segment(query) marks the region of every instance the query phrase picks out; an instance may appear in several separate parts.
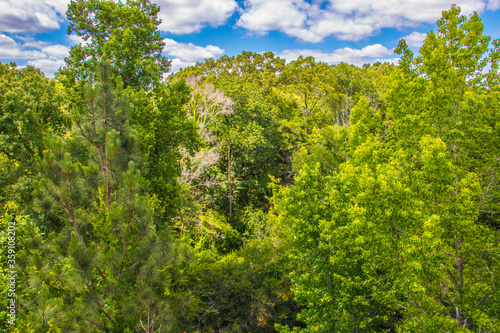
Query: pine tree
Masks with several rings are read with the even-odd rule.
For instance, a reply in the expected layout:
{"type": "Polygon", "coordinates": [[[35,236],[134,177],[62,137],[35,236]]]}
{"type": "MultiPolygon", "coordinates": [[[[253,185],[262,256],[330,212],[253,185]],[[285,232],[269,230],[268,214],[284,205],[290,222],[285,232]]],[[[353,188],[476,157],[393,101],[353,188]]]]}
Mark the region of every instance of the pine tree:
{"type": "Polygon", "coordinates": [[[42,324],[38,329],[47,330],[50,325],[69,331],[116,332],[138,331],[152,332],[166,327],[168,320],[168,271],[165,267],[172,262],[173,241],[167,227],[157,228],[153,216],[155,202],[143,192],[137,134],[129,122],[133,109],[123,92],[120,80],[116,85],[111,82],[111,67],[108,60],[100,60],[99,83],[93,85],[88,83],[85,88],[86,107],[82,110],[73,110],[74,129],[64,137],[52,136],[46,137],[43,158],[38,159],[40,174],[39,180],[35,184],[35,192],[41,210],[56,217],[61,223],[58,227],[58,232],[49,236],[42,251],[44,258],[33,258],[33,269],[28,272],[31,287],[39,290],[26,313],[27,322],[42,324]],[[42,302],[51,302],[51,311],[35,318],[43,306],[42,302]],[[43,274],[41,267],[49,262],[55,274],[43,274]]]}

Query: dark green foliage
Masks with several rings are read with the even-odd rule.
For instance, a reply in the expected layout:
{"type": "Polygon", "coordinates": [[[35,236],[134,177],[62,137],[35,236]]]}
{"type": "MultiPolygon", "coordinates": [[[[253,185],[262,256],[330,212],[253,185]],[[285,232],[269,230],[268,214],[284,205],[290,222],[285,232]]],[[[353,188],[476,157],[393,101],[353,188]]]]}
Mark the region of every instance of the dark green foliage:
{"type": "Polygon", "coordinates": [[[298,310],[289,289],[289,281],[284,273],[289,269],[287,259],[280,254],[275,246],[267,241],[252,241],[239,251],[220,257],[209,252],[200,252],[198,256],[198,263],[189,271],[190,281],[190,287],[193,293],[200,301],[196,317],[196,322],[192,325],[202,332],[224,331],[237,332],[273,332],[275,323],[301,325],[295,318],[298,310]]]}
{"type": "Polygon", "coordinates": [[[141,190],[143,182],[139,167],[141,163],[138,154],[137,132],[129,123],[133,108],[122,91],[119,82],[116,88],[110,81],[111,66],[103,60],[99,74],[100,81],[96,85],[86,84],[87,107],[72,114],[76,127],[63,138],[52,135],[46,136],[44,156],[37,162],[41,177],[35,184],[35,192],[41,210],[55,216],[64,223],[58,232],[49,234],[38,247],[28,247],[29,256],[25,258],[23,270],[30,278],[24,282],[35,291],[27,293],[34,301],[25,306],[20,314],[25,322],[25,327],[45,331],[52,325],[63,330],[119,332],[137,330],[150,319],[155,321],[153,328],[169,325],[169,298],[165,296],[169,286],[169,272],[165,267],[172,263],[173,243],[167,224],[156,227],[153,218],[156,203],[141,190]],[[86,148],[87,156],[73,157],[66,144],[73,140],[77,141],[86,148]],[[55,275],[44,273],[44,266],[51,266],[55,275]]]}
{"type": "Polygon", "coordinates": [[[155,194],[161,205],[163,213],[157,212],[164,222],[179,215],[179,199],[181,188],[177,178],[181,176],[181,166],[179,161],[182,157],[181,146],[188,154],[192,154],[201,144],[194,122],[188,118],[185,109],[190,97],[190,90],[183,80],[168,84],[161,84],[155,91],[146,92],[141,90],[131,93],[133,101],[138,107],[130,121],[137,127],[141,141],[141,148],[147,168],[144,174],[145,179],[148,183],[149,192],[155,194]]]}

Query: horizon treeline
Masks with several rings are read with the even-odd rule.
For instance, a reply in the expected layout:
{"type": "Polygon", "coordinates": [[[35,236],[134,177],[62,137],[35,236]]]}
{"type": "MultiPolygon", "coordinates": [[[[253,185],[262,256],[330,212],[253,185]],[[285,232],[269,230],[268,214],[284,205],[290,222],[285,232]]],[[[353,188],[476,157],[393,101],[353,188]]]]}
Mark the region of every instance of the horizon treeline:
{"type": "Polygon", "coordinates": [[[158,6],[149,0],[72,0],[68,7],[69,30],[87,42],[73,47],[54,79],[46,78],[38,68],[0,64],[0,220],[2,237],[0,330],[7,332],[405,332],[500,332],[500,42],[483,34],[484,27],[477,13],[464,17],[456,5],[443,12],[436,31],[429,32],[418,54],[413,54],[403,39],[398,44],[399,64],[329,65],[304,56],[288,63],[271,52],[249,53],[206,60],[167,76],[171,62],[161,55],[164,44],[159,32],[158,6]]]}

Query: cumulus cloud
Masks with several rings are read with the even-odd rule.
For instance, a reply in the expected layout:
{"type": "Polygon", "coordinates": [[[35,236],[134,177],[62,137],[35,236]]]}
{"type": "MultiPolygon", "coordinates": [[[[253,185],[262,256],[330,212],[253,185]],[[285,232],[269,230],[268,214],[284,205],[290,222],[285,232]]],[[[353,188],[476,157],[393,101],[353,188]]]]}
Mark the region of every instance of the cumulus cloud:
{"type": "Polygon", "coordinates": [[[442,11],[449,9],[451,4],[455,3],[461,7],[464,14],[469,14],[473,11],[481,12],[486,8],[491,9],[500,7],[500,0],[491,0],[487,3],[483,0],[408,0],[404,1],[400,0],[317,0],[310,3],[303,0],[290,1],[284,0],[245,0],[241,15],[236,25],[256,34],[264,34],[270,31],[279,31],[303,41],[315,43],[323,41],[326,36],[334,36],[341,40],[357,41],[374,34],[382,28],[399,28],[417,26],[422,23],[432,23],[440,18],[442,11]]]}
{"type": "Polygon", "coordinates": [[[176,41],[172,39],[164,38],[165,46],[163,52],[167,55],[171,57],[176,57],[172,61],[172,65],[171,72],[175,72],[181,68],[184,68],[193,65],[198,61],[202,61],[208,58],[213,58],[222,55],[225,51],[217,46],[209,45],[205,47],[198,46],[194,44],[190,43],[181,43],[176,41]]]}
{"type": "MultiPolygon", "coordinates": [[[[160,30],[177,34],[181,34],[197,32],[208,25],[216,27],[225,23],[230,16],[235,12],[238,7],[236,0],[156,0],[155,3],[161,7],[158,16],[162,21],[160,26],[160,30]]],[[[44,32],[59,29],[61,24],[65,19],[65,13],[70,0],[0,0],[0,32],[16,33],[37,32],[44,32]]]]}
{"type": "Polygon", "coordinates": [[[60,28],[60,23],[64,21],[65,17],[65,13],[69,0],[0,0],[0,32],[18,33],[35,32],[45,32],[58,29],[60,28]]]}
{"type": "Polygon", "coordinates": [[[418,48],[422,46],[424,41],[427,36],[427,33],[414,32],[402,38],[406,40],[408,46],[410,47],[414,47],[418,48]]]}
{"type": "Polygon", "coordinates": [[[168,74],[174,73],[180,70],[180,69],[195,65],[196,63],[197,62],[186,61],[179,58],[173,58],[171,62],[171,68],[169,73],[168,74]]]}
{"type": "Polygon", "coordinates": [[[441,17],[441,11],[449,9],[452,4],[460,6],[463,14],[469,14],[473,11],[483,12],[486,5],[485,0],[459,0],[455,1],[445,0],[384,0],[352,0],[348,1],[338,0],[330,0],[330,8],[341,14],[355,14],[359,16],[376,20],[386,19],[397,20],[401,19],[419,22],[423,22],[432,23],[441,17]]]}
{"type": "Polygon", "coordinates": [[[46,54],[49,58],[54,59],[62,59],[68,56],[69,54],[70,49],[69,47],[64,45],[57,44],[55,45],[51,45],[43,47],[42,47],[41,51],[46,54]]]}
{"type": "Polygon", "coordinates": [[[28,61],[27,65],[33,66],[42,70],[45,74],[46,75],[50,77],[54,75],[55,71],[64,66],[65,64],[64,60],[60,59],[48,59],[44,58],[46,59],[40,59],[32,60],[28,61]]]}
{"type": "Polygon", "coordinates": [[[321,41],[321,37],[317,36],[306,28],[308,19],[312,16],[317,15],[316,7],[302,0],[293,2],[286,0],[245,0],[245,8],[242,12],[239,19],[235,25],[249,30],[257,34],[263,34],[274,30],[284,32],[292,36],[297,37],[303,40],[317,41],[321,41]]]}
{"type": "Polygon", "coordinates": [[[499,9],[500,7],[500,0],[489,0],[488,2],[487,9],[493,11],[495,11],[499,9]]]}
{"type": "Polygon", "coordinates": [[[378,61],[383,62],[397,63],[398,58],[388,58],[394,54],[392,50],[388,49],[380,44],[372,44],[359,49],[355,49],[347,47],[335,50],[331,53],[325,52],[319,50],[301,49],[286,50],[278,53],[278,56],[290,61],[294,60],[301,56],[305,57],[310,56],[314,57],[316,61],[323,62],[333,65],[334,64],[338,64],[342,62],[361,66],[366,63],[374,63],[378,61]]]}
{"type": "Polygon", "coordinates": [[[63,59],[69,55],[70,48],[68,46],[57,44],[51,44],[46,42],[33,40],[32,38],[20,37],[15,39],[0,33],[0,59],[19,60],[28,60],[26,65],[31,65],[41,69],[49,77],[54,75],[54,72],[64,65],[64,61],[63,59]]]}
{"type": "Polygon", "coordinates": [[[208,25],[215,27],[219,26],[225,23],[230,16],[234,13],[238,6],[235,0],[159,0],[155,2],[161,7],[158,16],[162,21],[159,30],[169,32],[176,34],[184,34],[198,32],[208,25]]]}
{"type": "Polygon", "coordinates": [[[22,45],[18,43],[12,38],[3,34],[0,34],[0,59],[12,59],[16,60],[21,59],[29,59],[39,57],[44,57],[43,53],[37,50],[27,49],[22,45]]]}

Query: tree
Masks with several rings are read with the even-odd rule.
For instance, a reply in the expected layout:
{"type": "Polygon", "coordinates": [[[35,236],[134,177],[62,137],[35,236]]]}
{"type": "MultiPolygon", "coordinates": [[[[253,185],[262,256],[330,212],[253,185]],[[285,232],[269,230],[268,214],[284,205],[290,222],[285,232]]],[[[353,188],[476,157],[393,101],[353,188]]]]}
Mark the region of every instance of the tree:
{"type": "Polygon", "coordinates": [[[303,58],[301,55],[298,59],[293,61],[285,67],[284,72],[280,75],[280,79],[286,82],[286,86],[291,90],[292,95],[297,101],[301,107],[302,116],[308,117],[312,116],[319,103],[324,97],[326,89],[326,79],[328,71],[332,69],[324,63],[316,63],[313,57],[309,57],[303,58]]]}
{"type": "Polygon", "coordinates": [[[184,152],[189,155],[194,153],[201,144],[195,123],[185,114],[190,95],[190,88],[182,81],[176,82],[162,83],[153,91],[146,92],[142,90],[130,92],[130,98],[137,107],[131,118],[131,123],[137,128],[141,141],[141,149],[143,160],[147,167],[143,174],[147,184],[148,192],[155,195],[160,202],[163,212],[156,211],[158,219],[165,222],[179,215],[181,183],[178,179],[182,176],[181,160],[184,152]]]}
{"type": "Polygon", "coordinates": [[[500,269],[499,262],[500,237],[498,230],[482,222],[481,215],[486,204],[493,213],[498,201],[496,171],[498,160],[498,73],[499,41],[494,42],[492,50],[488,48],[489,37],[483,35],[483,27],[476,13],[468,17],[461,16],[459,8],[452,6],[438,22],[438,32],[428,34],[418,57],[414,58],[401,42],[399,51],[405,54],[401,67],[392,72],[393,81],[384,101],[385,109],[374,109],[364,97],[352,110],[345,161],[333,172],[317,167],[303,167],[294,187],[280,189],[274,198],[277,230],[282,235],[281,241],[293,245],[289,255],[298,267],[292,279],[297,300],[306,307],[301,314],[310,331],[366,332],[387,330],[405,332],[438,331],[471,332],[495,332],[498,326],[500,269]],[[493,71],[484,70],[489,65],[493,71]]]}
{"type": "Polygon", "coordinates": [[[280,255],[279,250],[268,240],[261,241],[253,240],[243,248],[223,256],[207,251],[199,251],[197,256],[198,262],[189,268],[190,285],[194,295],[198,297],[200,301],[195,322],[183,331],[195,331],[194,327],[203,332],[218,331],[245,332],[275,332],[273,323],[292,323],[300,325],[295,319],[297,308],[289,289],[290,282],[285,273],[289,269],[287,258],[280,255]]]}
{"type": "Polygon", "coordinates": [[[169,299],[166,295],[169,287],[169,270],[165,267],[171,263],[174,245],[168,227],[161,224],[157,227],[153,218],[155,206],[153,199],[144,194],[141,174],[137,132],[129,123],[133,109],[123,92],[120,81],[114,86],[111,80],[111,69],[109,61],[104,60],[100,62],[99,80],[96,86],[88,83],[85,88],[87,105],[84,110],[74,110],[73,117],[75,128],[64,137],[50,135],[45,138],[45,150],[38,162],[40,177],[35,184],[35,193],[41,211],[57,217],[61,223],[56,233],[50,233],[41,246],[28,248],[33,252],[26,260],[24,269],[30,278],[27,282],[35,292],[29,294],[33,299],[25,309],[22,315],[28,326],[39,331],[47,330],[51,324],[64,330],[121,332],[129,330],[142,330],[150,332],[169,326],[169,299]],[[51,274],[45,274],[44,269],[46,265],[51,265],[51,274]]]}
{"type": "Polygon", "coordinates": [[[398,140],[409,148],[408,143],[417,141],[420,134],[425,133],[442,139],[454,154],[454,163],[460,170],[460,178],[471,172],[475,172],[483,187],[483,193],[478,207],[483,217],[498,218],[498,179],[496,175],[499,159],[498,104],[499,106],[498,64],[500,53],[500,40],[494,40],[490,49],[490,37],[483,35],[483,26],[476,12],[468,18],[461,15],[458,7],[453,6],[449,11],[443,12],[443,17],[438,22],[438,31],[429,33],[421,50],[421,55],[414,58],[410,51],[405,47],[406,43],[401,42],[398,52],[404,54],[408,69],[404,75],[399,76],[388,97],[388,117],[394,125],[389,128],[388,136],[392,138],[405,137],[407,140],[398,140]]]}
{"type": "Polygon", "coordinates": [[[128,0],[124,3],[107,0],[74,0],[70,2],[66,15],[70,23],[68,27],[68,34],[75,33],[85,41],[72,47],[69,57],[65,59],[66,67],[59,71],[58,75],[60,80],[71,86],[76,82],[87,79],[92,73],[96,73],[96,65],[99,58],[106,55],[113,65],[113,75],[120,76],[125,87],[148,89],[157,85],[163,78],[163,74],[168,72],[171,63],[162,54],[164,43],[157,28],[162,21],[156,18],[160,7],[148,0],[128,0]]]}
{"type": "MultiPolygon", "coordinates": [[[[441,261],[448,277],[436,278],[440,283],[434,287],[448,303],[447,307],[448,315],[454,319],[456,326],[473,330],[490,329],[496,325],[495,314],[498,310],[493,306],[496,296],[497,271],[498,233],[481,223],[485,213],[494,216],[498,209],[498,181],[495,176],[499,161],[498,120],[498,60],[500,52],[498,39],[489,49],[490,37],[483,35],[483,26],[477,12],[468,17],[460,15],[460,8],[452,6],[438,22],[438,30],[428,34],[419,56],[413,59],[402,42],[399,52],[405,54],[406,72],[398,81],[388,99],[389,140],[393,141],[395,149],[403,149],[409,154],[417,154],[416,144],[422,145],[423,140],[440,142],[448,163],[433,167],[435,187],[427,189],[434,196],[425,200],[430,210],[440,217],[437,224],[441,229],[440,236],[444,243],[439,247],[442,257],[441,261]],[[438,190],[440,181],[448,186],[438,190]],[[401,98],[402,89],[406,91],[406,98],[401,98]]],[[[429,194],[422,191],[421,196],[429,194]]]]}
{"type": "Polygon", "coordinates": [[[14,65],[11,66],[0,64],[0,126],[1,152],[11,159],[17,161],[30,170],[33,157],[41,150],[43,134],[50,130],[56,132],[62,128],[66,120],[63,114],[64,100],[64,94],[61,87],[56,82],[45,78],[41,71],[32,67],[18,68],[14,65]]]}
{"type": "Polygon", "coordinates": [[[0,169],[0,202],[18,197],[27,207],[31,200],[30,196],[32,179],[35,173],[33,167],[34,158],[43,151],[43,136],[49,133],[60,133],[70,122],[69,115],[65,112],[66,102],[66,96],[62,86],[54,81],[44,77],[43,73],[39,70],[29,66],[25,68],[17,68],[14,64],[8,65],[0,64],[0,169]]]}
{"type": "MultiPolygon", "coordinates": [[[[242,216],[246,206],[251,203],[261,210],[267,201],[266,195],[268,192],[266,188],[270,174],[274,175],[283,166],[278,159],[281,136],[270,111],[271,106],[266,97],[271,94],[271,88],[282,68],[282,59],[277,58],[271,53],[260,55],[246,52],[235,57],[225,57],[189,68],[177,73],[174,77],[189,78],[196,74],[197,82],[194,89],[195,95],[191,102],[190,113],[198,119],[200,131],[211,134],[208,138],[206,152],[217,150],[218,163],[206,169],[205,175],[199,179],[216,179],[216,182],[207,182],[206,187],[200,182],[198,188],[202,190],[203,201],[209,202],[221,212],[225,213],[233,225],[240,231],[247,231],[242,216]]],[[[207,158],[215,155],[207,154],[207,158]]]]}

